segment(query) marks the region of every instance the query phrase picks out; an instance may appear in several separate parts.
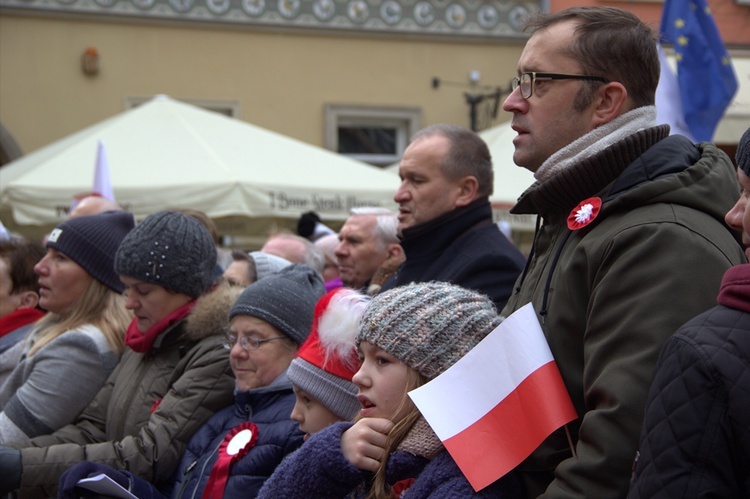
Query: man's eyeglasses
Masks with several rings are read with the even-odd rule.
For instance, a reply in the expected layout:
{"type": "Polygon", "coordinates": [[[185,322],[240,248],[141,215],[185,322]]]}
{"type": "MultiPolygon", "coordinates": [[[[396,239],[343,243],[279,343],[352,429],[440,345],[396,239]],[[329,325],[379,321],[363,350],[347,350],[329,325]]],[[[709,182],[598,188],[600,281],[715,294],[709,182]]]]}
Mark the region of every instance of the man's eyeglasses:
{"type": "Polygon", "coordinates": [[[520,86],[522,99],[529,99],[533,94],[534,87],[537,80],[558,80],[567,79],[590,80],[599,81],[603,83],[609,83],[608,79],[600,76],[590,75],[581,75],[554,73],[525,72],[518,77],[513,78],[511,82],[511,88],[513,91],[520,86]]]}
{"type": "Polygon", "coordinates": [[[232,335],[225,335],[224,346],[227,350],[231,350],[235,344],[239,341],[241,348],[247,351],[258,349],[263,343],[279,339],[285,338],[285,336],[280,336],[263,339],[259,339],[251,336],[238,338],[232,335]]]}

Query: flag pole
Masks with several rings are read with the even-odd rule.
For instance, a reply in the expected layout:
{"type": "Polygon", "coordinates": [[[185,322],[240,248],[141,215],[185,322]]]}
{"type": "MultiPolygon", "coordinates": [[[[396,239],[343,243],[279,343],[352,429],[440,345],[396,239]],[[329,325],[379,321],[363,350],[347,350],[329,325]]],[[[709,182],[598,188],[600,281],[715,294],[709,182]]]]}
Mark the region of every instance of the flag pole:
{"type": "Polygon", "coordinates": [[[577,456],[573,442],[570,433],[569,429],[568,424],[565,424],[564,427],[565,431],[571,451],[573,457],[577,458],[577,456]]]}

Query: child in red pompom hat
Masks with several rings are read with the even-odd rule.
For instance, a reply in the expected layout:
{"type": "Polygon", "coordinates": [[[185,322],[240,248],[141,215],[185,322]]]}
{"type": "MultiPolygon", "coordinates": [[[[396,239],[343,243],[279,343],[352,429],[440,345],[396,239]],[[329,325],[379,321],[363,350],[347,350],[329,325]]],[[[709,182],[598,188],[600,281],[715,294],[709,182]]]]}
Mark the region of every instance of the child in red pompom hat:
{"type": "Polygon", "coordinates": [[[293,360],[287,372],[287,376],[294,386],[297,401],[290,417],[299,423],[301,430],[306,433],[305,438],[335,422],[352,419],[361,407],[357,398],[358,388],[350,381],[359,366],[354,340],[359,322],[369,302],[369,298],[350,288],[337,288],[320,298],[315,309],[312,329],[308,338],[299,350],[298,357],[293,360]]]}

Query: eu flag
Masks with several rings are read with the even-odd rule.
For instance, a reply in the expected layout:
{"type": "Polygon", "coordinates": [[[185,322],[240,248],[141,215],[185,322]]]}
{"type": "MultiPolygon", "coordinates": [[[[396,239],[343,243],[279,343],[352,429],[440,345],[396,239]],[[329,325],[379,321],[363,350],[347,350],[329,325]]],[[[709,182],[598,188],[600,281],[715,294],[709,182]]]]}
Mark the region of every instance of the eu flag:
{"type": "Polygon", "coordinates": [[[665,0],[660,29],[663,42],[673,44],[677,62],[677,75],[685,120],[696,141],[711,141],[717,125],[736,92],[738,84],[731,62],[714,20],[705,0],[665,0]]]}

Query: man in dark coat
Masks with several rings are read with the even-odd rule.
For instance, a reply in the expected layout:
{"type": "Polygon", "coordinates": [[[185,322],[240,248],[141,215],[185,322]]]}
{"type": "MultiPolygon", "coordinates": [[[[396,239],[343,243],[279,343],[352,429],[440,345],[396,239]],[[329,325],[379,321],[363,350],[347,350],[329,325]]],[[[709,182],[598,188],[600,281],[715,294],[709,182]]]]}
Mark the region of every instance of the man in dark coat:
{"type": "Polygon", "coordinates": [[[491,158],[486,143],[475,133],[460,126],[439,124],[423,129],[415,135],[404,153],[398,170],[402,181],[394,197],[399,206],[398,231],[406,258],[396,274],[385,283],[381,291],[412,282],[444,281],[486,294],[492,299],[498,310],[502,309],[511,293],[514,282],[523,268],[524,259],[520,252],[499,230],[493,222],[489,198],[493,189],[493,174],[491,158]]]}

